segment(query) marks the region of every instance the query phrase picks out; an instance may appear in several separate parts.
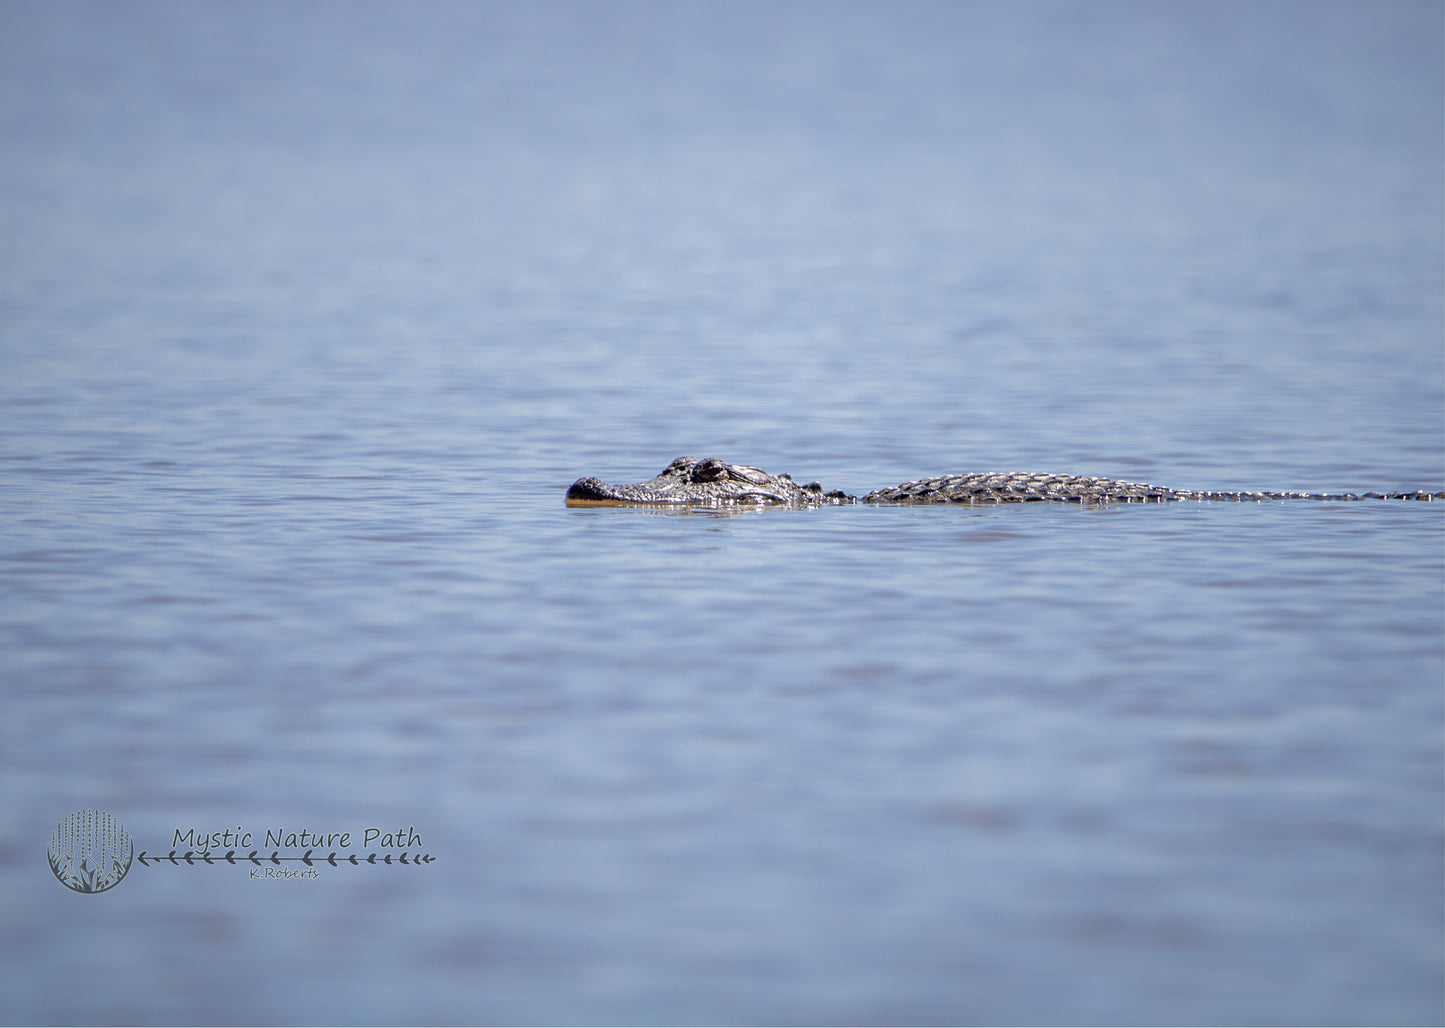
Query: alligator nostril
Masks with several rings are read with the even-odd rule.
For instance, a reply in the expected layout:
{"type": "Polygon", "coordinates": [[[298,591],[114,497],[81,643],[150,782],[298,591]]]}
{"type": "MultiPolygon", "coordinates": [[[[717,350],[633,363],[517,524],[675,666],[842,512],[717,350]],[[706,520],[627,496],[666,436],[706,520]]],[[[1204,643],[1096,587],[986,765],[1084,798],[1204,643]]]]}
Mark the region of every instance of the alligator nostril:
{"type": "Polygon", "coordinates": [[[610,498],[610,494],[606,483],[595,477],[586,477],[576,481],[567,491],[566,500],[597,500],[610,498]]]}

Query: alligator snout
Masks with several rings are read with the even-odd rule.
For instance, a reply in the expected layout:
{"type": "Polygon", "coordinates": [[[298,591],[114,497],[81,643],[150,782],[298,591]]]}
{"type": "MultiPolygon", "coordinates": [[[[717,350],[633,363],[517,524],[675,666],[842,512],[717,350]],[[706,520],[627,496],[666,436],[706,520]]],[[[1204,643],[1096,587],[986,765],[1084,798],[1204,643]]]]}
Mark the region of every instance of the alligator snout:
{"type": "Polygon", "coordinates": [[[618,498],[607,484],[597,477],[584,477],[571,485],[567,491],[566,498],[567,502],[617,502],[618,498]]]}

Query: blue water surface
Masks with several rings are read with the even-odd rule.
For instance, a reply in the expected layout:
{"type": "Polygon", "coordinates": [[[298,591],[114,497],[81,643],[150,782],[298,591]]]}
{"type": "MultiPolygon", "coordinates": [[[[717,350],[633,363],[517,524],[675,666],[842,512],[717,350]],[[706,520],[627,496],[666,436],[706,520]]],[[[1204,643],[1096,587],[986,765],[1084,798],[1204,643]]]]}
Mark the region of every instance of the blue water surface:
{"type": "Polygon", "coordinates": [[[1433,1024],[1445,1013],[1445,504],[1309,502],[714,511],[566,508],[563,492],[579,476],[638,482],[683,454],[720,457],[853,492],[969,469],[1092,473],[1189,489],[1445,490],[1444,13],[1437,2],[1048,2],[39,3],[0,4],[0,1023],[1433,1024]],[[430,863],[320,867],[315,878],[253,879],[246,866],[137,863],[112,892],[79,896],[54,881],[44,851],[58,820],[87,807],[110,811],[150,856],[227,829],[353,833],[356,853],[366,828],[401,833],[430,863]]]}

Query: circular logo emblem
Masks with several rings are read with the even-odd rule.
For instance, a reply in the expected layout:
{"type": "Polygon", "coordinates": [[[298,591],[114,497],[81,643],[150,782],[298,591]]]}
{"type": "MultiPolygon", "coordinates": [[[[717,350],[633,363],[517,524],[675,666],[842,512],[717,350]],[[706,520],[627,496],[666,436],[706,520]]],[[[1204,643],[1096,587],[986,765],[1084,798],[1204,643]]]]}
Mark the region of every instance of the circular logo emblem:
{"type": "Polygon", "coordinates": [[[80,893],[99,893],[111,889],[125,877],[133,860],[133,840],[123,826],[107,812],[87,808],[73,813],[58,823],[51,837],[48,849],[49,864],[56,878],[68,888],[80,893]]]}

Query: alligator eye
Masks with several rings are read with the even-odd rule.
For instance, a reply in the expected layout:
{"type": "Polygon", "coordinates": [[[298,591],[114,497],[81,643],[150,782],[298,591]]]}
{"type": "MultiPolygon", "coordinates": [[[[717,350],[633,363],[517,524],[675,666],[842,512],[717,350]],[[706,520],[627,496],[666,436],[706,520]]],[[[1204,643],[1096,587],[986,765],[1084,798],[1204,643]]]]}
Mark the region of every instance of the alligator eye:
{"type": "Polygon", "coordinates": [[[729,467],[725,461],[717,458],[709,458],[698,464],[692,472],[692,481],[697,482],[708,482],[721,480],[728,477],[729,467]]]}

